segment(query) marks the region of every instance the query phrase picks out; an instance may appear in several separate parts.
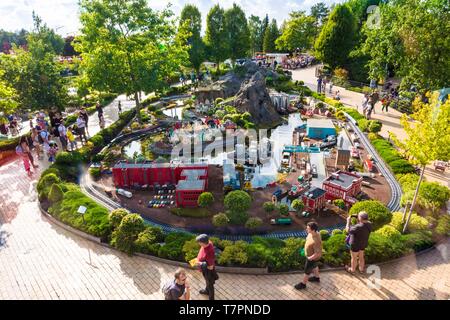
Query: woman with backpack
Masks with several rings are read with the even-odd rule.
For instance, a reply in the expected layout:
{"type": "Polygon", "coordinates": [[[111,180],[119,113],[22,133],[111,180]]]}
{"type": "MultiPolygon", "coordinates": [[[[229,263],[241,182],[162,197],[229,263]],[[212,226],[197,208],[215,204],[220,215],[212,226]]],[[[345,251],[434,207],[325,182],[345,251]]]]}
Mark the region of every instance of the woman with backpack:
{"type": "Polygon", "coordinates": [[[38,159],[42,159],[41,156],[42,149],[41,148],[41,140],[38,138],[40,137],[38,132],[36,128],[32,128],[31,131],[31,137],[33,145],[35,149],[36,154],[38,159]]]}

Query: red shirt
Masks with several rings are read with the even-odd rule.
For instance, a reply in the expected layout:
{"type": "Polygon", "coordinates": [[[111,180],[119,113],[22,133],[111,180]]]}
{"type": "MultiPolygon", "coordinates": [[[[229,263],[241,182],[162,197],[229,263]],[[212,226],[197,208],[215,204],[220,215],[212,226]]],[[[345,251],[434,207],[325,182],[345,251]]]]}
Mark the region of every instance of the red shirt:
{"type": "Polygon", "coordinates": [[[208,245],[205,247],[201,247],[198,254],[197,259],[200,262],[206,261],[207,265],[210,266],[214,266],[215,264],[215,254],[214,247],[211,241],[210,241],[208,245]]]}

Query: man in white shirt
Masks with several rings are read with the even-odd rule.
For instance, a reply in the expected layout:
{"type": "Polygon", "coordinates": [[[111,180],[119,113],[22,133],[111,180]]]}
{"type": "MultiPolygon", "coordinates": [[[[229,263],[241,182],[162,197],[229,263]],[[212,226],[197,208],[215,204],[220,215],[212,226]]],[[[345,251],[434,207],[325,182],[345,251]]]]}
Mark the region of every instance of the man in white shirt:
{"type": "Polygon", "coordinates": [[[79,113],[76,124],[77,124],[78,132],[78,133],[80,137],[80,141],[82,144],[83,146],[83,137],[86,144],[87,141],[86,132],[86,123],[84,120],[82,115],[80,114],[79,113]]]}
{"type": "Polygon", "coordinates": [[[59,138],[61,142],[62,148],[65,151],[67,151],[68,140],[67,139],[67,130],[62,121],[58,127],[59,137],[59,138]]]}

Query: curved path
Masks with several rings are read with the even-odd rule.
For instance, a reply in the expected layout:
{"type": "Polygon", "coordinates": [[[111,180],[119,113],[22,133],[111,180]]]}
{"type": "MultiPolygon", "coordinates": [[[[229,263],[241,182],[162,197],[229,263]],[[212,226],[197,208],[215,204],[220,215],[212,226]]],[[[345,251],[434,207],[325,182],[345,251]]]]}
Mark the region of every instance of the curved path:
{"type": "MultiPolygon", "coordinates": [[[[1,185],[0,194],[0,279],[0,300],[9,299],[162,299],[161,286],[171,277],[176,267],[139,257],[131,257],[125,254],[83,239],[50,223],[39,213],[34,187],[38,177],[28,178],[24,172],[20,161],[16,160],[0,168],[1,185]]],[[[367,278],[360,276],[352,276],[342,271],[323,273],[321,285],[309,284],[307,291],[299,292],[293,289],[292,285],[300,280],[301,274],[255,275],[221,274],[216,286],[216,299],[318,299],[450,299],[450,268],[449,257],[450,241],[446,241],[436,249],[416,257],[409,257],[399,262],[381,266],[381,281],[378,288],[372,288],[367,285],[367,278]]],[[[196,271],[187,272],[193,288],[192,299],[205,299],[196,292],[204,285],[200,272],[196,271]]]]}

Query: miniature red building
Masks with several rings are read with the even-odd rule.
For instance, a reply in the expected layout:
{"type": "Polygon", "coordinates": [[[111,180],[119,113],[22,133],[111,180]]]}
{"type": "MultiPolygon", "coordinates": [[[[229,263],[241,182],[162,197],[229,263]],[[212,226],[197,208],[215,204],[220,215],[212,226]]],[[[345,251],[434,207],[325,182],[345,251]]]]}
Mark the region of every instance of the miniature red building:
{"type": "Polygon", "coordinates": [[[305,206],[304,209],[309,212],[315,212],[316,210],[320,210],[324,207],[326,200],[326,191],[320,188],[314,188],[303,194],[302,199],[303,202],[305,206]]]}
{"type": "Polygon", "coordinates": [[[354,197],[361,192],[361,186],[363,178],[355,173],[346,172],[338,171],[331,174],[328,178],[323,181],[323,188],[326,192],[326,199],[330,200],[339,199],[343,199],[346,203],[351,205],[357,201],[354,197]]]}
{"type": "Polygon", "coordinates": [[[112,172],[114,184],[117,188],[156,185],[176,184],[176,202],[178,206],[197,206],[197,200],[199,195],[206,190],[208,177],[208,164],[194,164],[188,165],[186,164],[174,165],[167,163],[149,163],[135,164],[123,162],[119,162],[113,167],[112,172]]]}

